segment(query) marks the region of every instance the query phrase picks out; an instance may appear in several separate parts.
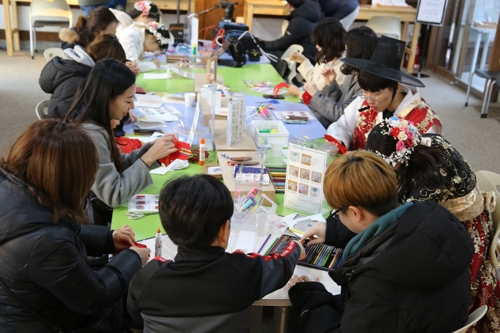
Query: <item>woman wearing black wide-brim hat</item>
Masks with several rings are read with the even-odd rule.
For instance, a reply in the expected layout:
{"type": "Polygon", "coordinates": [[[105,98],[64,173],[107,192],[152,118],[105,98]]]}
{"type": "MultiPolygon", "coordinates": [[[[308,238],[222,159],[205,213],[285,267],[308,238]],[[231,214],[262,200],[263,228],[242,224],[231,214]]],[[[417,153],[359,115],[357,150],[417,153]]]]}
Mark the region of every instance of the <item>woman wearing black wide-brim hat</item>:
{"type": "Polygon", "coordinates": [[[358,76],[358,82],[363,92],[363,96],[358,97],[345,109],[344,114],[339,120],[329,126],[327,133],[345,145],[348,150],[364,149],[367,136],[373,127],[384,119],[393,116],[398,116],[414,123],[421,134],[428,133],[442,134],[442,127],[439,118],[436,114],[424,100],[416,87],[424,87],[422,82],[408,74],[401,71],[400,67],[404,53],[405,43],[382,35],[370,60],[351,58],[342,59],[345,63],[360,70],[358,76]]]}

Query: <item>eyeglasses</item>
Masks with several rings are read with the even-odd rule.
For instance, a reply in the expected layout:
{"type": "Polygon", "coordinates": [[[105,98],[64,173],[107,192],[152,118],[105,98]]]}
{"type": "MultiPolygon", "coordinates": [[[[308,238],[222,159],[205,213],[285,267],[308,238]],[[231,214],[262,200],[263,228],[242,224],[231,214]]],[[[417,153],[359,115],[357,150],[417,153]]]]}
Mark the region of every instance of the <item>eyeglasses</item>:
{"type": "Polygon", "coordinates": [[[377,101],[377,97],[379,96],[374,96],[371,94],[367,94],[367,92],[363,91],[362,95],[361,97],[365,100],[373,102],[371,103],[376,103],[377,101]]]}
{"type": "Polygon", "coordinates": [[[329,217],[330,217],[336,220],[340,220],[339,215],[338,217],[338,213],[344,208],[340,208],[334,211],[332,210],[330,213],[329,217]]]}

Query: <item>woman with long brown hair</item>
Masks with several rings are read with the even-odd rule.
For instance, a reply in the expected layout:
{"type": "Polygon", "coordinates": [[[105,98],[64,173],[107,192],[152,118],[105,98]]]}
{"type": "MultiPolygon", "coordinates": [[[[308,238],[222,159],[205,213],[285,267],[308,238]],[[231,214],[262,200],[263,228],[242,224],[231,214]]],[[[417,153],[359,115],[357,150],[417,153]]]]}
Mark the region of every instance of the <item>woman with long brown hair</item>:
{"type": "MultiPolygon", "coordinates": [[[[112,314],[112,305],[125,295],[131,278],[147,260],[149,250],[134,247],[134,234],[130,226],[111,231],[108,227],[89,225],[84,206],[89,189],[93,182],[98,168],[98,156],[92,140],[80,126],[51,119],[46,119],[31,124],[20,136],[11,148],[7,156],[0,159],[0,259],[0,332],[54,332],[54,326],[64,331],[82,327],[99,320],[100,316],[112,314]],[[97,271],[92,272],[86,261],[86,256],[120,252],[113,260],[97,271]]],[[[111,323],[115,332],[121,322],[110,318],[111,323]]]]}
{"type": "MultiPolygon", "coordinates": [[[[121,154],[118,147],[111,128],[111,120],[121,120],[134,106],[135,84],[135,75],[125,64],[113,59],[104,59],[97,63],[91,71],[84,86],[79,90],[71,109],[65,119],[71,119],[81,124],[94,141],[99,155],[99,166],[94,183],[91,189],[99,201],[93,200],[100,213],[109,211],[109,207],[118,207],[137,193],[153,183],[152,179],[149,173],[151,167],[158,167],[156,161],[176,151],[174,143],[175,134],[167,134],[151,143],[147,144],[127,155],[121,154]]],[[[108,219],[99,223],[109,222],[109,216],[105,217],[105,213],[102,217],[108,219]]]]}

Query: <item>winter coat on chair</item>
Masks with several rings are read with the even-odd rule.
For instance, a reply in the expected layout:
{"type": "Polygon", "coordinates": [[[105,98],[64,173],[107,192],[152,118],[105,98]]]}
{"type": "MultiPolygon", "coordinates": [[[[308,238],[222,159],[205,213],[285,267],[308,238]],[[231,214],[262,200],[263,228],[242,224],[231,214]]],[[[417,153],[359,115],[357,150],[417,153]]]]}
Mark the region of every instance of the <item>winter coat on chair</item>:
{"type": "Polygon", "coordinates": [[[69,48],[64,50],[62,58],[56,57],[52,58],[44,67],[40,75],[39,82],[40,86],[44,92],[51,94],[48,111],[48,116],[57,116],[64,117],[69,110],[76,94],[78,88],[86,79],[92,68],[95,64],[93,59],[89,56],[81,46],[76,45],[74,49],[69,48]]]}

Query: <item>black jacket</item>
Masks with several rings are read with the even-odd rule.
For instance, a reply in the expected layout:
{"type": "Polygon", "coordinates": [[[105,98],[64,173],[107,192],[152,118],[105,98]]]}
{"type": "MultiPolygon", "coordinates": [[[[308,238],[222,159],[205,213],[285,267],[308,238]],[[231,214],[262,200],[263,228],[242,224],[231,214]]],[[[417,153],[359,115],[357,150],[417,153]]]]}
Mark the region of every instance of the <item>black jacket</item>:
{"type": "MultiPolygon", "coordinates": [[[[34,197],[30,195],[25,185],[13,176],[0,169],[0,251],[0,277],[16,296],[28,304],[45,319],[62,328],[81,326],[85,321],[87,315],[101,310],[117,301],[126,293],[129,283],[133,276],[141,267],[141,261],[137,253],[131,250],[126,250],[114,257],[112,261],[98,271],[92,272],[87,263],[87,255],[100,255],[114,251],[112,234],[106,226],[78,226],[74,221],[64,220],[53,223],[51,210],[41,207],[34,197]]],[[[52,331],[23,308],[0,287],[0,332],[16,333],[21,332],[39,333],[52,331]]]]}
{"type": "Polygon", "coordinates": [[[92,67],[82,64],[72,60],[61,59],[60,57],[56,56],[47,63],[40,74],[39,83],[43,91],[52,95],[50,99],[48,111],[48,116],[59,116],[64,117],[69,110],[80,84],[85,81],[92,68],[92,67]]]}
{"type": "Polygon", "coordinates": [[[299,322],[303,332],[383,332],[414,333],[451,332],[464,325],[468,317],[468,307],[470,296],[470,275],[468,267],[474,251],[471,239],[456,217],[441,206],[431,202],[415,202],[396,223],[388,227],[378,235],[370,239],[356,252],[352,254],[336,269],[329,273],[332,279],[343,288],[340,303],[317,282],[299,283],[290,290],[289,294],[293,304],[300,317],[299,322]]]}
{"type": "Polygon", "coordinates": [[[300,253],[300,248],[292,241],[280,254],[261,256],[255,253],[247,255],[242,252],[226,253],[222,247],[212,247],[195,250],[179,248],[174,262],[159,257],[147,264],[133,279],[130,286],[128,302],[129,314],[138,322],[144,320],[145,332],[169,332],[224,333],[247,332],[250,308],[253,302],[284,286],[291,277],[300,253]]]}
{"type": "Polygon", "coordinates": [[[358,0],[313,0],[313,2],[318,3],[325,17],[332,17],[336,18],[340,20],[344,18],[353,12],[359,5],[358,0]]]}
{"type": "Polygon", "coordinates": [[[289,24],[283,36],[277,40],[264,42],[265,50],[271,51],[276,50],[284,52],[293,44],[298,44],[304,47],[303,53],[314,65],[317,52],[316,46],[311,41],[310,35],[313,30],[321,19],[321,13],[317,5],[306,1],[303,5],[293,10],[290,15],[285,19],[289,21],[289,24]]]}

